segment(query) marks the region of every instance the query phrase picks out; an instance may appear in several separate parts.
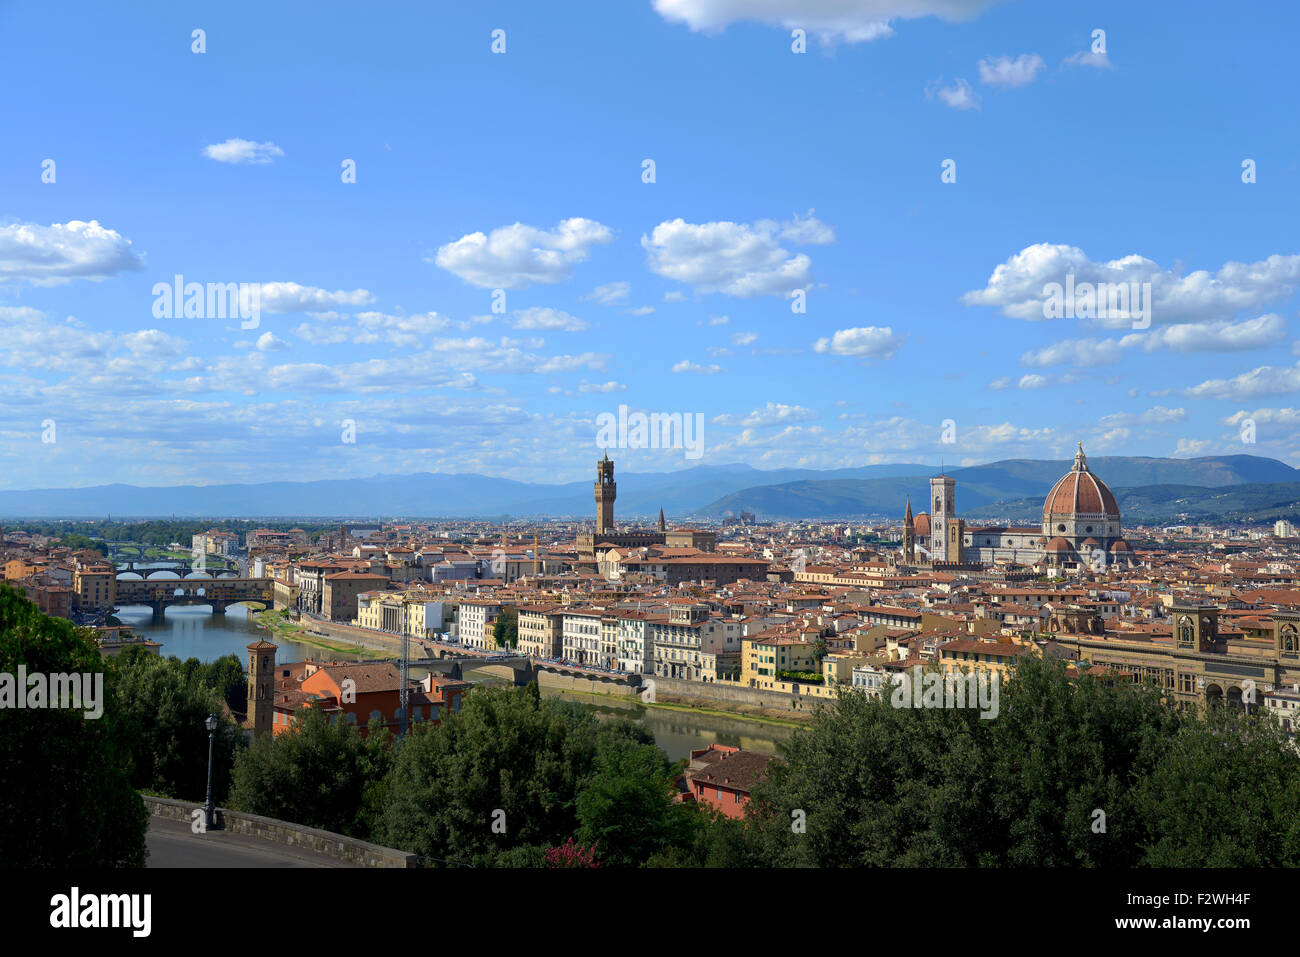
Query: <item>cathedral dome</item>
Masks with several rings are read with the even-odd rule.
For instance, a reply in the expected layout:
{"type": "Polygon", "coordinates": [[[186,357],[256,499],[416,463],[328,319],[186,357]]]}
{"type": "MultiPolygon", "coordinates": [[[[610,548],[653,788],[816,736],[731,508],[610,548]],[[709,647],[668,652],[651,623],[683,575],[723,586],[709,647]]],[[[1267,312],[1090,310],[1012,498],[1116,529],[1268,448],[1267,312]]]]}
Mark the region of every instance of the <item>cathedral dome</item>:
{"type": "Polygon", "coordinates": [[[916,515],[914,519],[914,530],[917,537],[926,537],[930,536],[932,531],[930,514],[923,512],[916,515]]]}
{"type": "Polygon", "coordinates": [[[1044,502],[1043,519],[1045,525],[1062,518],[1071,519],[1075,516],[1093,516],[1111,518],[1118,521],[1121,516],[1114,495],[1105,484],[1090,471],[1080,442],[1073,469],[1056,482],[1044,502]]]}

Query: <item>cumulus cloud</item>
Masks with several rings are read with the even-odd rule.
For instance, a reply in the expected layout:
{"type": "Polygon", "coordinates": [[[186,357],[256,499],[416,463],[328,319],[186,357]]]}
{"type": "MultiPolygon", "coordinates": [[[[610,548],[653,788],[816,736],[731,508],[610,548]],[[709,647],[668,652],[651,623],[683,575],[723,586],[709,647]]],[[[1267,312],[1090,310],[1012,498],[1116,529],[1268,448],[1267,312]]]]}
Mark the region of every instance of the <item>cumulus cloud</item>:
{"type": "Polygon", "coordinates": [[[203,151],[204,156],[222,163],[237,164],[265,165],[273,162],[276,157],[284,156],[283,150],[272,142],[259,143],[241,138],[232,138],[220,143],[206,146],[203,151]]]}
{"type": "Polygon", "coordinates": [[[983,84],[1012,88],[1032,84],[1046,65],[1038,54],[1022,54],[1014,58],[1008,56],[988,57],[981,60],[978,65],[980,79],[983,84]]]}
{"type": "Polygon", "coordinates": [[[880,327],[868,326],[851,328],[836,331],[831,337],[818,339],[812,346],[817,353],[875,359],[892,359],[906,338],[900,334],[894,334],[891,327],[880,327]]]}
{"type": "Polygon", "coordinates": [[[256,345],[257,350],[262,352],[281,351],[291,348],[289,343],[275,336],[271,331],[263,333],[257,340],[256,345]]]}
{"type": "Polygon", "coordinates": [[[57,284],[74,279],[102,280],[118,273],[143,268],[143,261],[131,250],[131,241],[93,220],[88,222],[73,220],[63,224],[41,225],[29,223],[0,226],[0,282],[8,280],[27,280],[39,285],[57,284]]]}
{"type": "Polygon", "coordinates": [[[261,311],[277,314],[327,309],[342,306],[361,306],[373,302],[374,296],[365,289],[330,291],[316,287],[306,286],[293,282],[265,282],[257,284],[261,311]]]}
{"type": "MultiPolygon", "coordinates": [[[[1093,261],[1079,247],[1041,242],[1027,247],[994,268],[985,288],[967,292],[960,298],[964,304],[996,307],[1009,317],[1033,321],[1045,321],[1046,304],[1053,298],[1048,284],[1066,285],[1068,275],[1073,275],[1076,288],[1080,283],[1151,284],[1150,320],[1156,324],[1217,320],[1290,296],[1300,281],[1300,255],[1274,255],[1255,263],[1227,262],[1213,274],[1202,269],[1184,274],[1175,269],[1162,269],[1156,262],[1136,254],[1109,261],[1093,261]]],[[[1110,328],[1133,327],[1130,313],[1115,309],[1110,316],[1090,320],[1097,325],[1110,328]]]]}
{"type": "Polygon", "coordinates": [[[707,366],[695,363],[689,360],[682,360],[672,366],[672,373],[689,373],[705,375],[711,375],[719,373],[723,371],[721,367],[715,364],[707,366]]]}
{"type": "Polygon", "coordinates": [[[589,326],[585,321],[560,310],[549,308],[533,307],[515,311],[513,317],[509,322],[512,328],[520,330],[536,330],[578,332],[586,330],[589,326]]]}
{"type": "Polygon", "coordinates": [[[569,218],[548,230],[518,223],[493,229],[489,235],[481,232],[471,233],[439,248],[433,260],[437,266],[473,285],[485,288],[521,289],[536,284],[555,284],[571,279],[575,266],[588,258],[592,247],[612,242],[615,236],[610,228],[596,221],[583,218],[569,218]]]}
{"type": "Polygon", "coordinates": [[[802,28],[826,42],[842,41],[853,43],[870,41],[894,34],[890,21],[935,16],[948,21],[961,21],[977,16],[995,0],[653,0],[654,9],[668,21],[684,23],[692,30],[711,34],[719,32],[735,22],[750,21],[789,29],[802,28]]]}
{"type": "Polygon", "coordinates": [[[1119,339],[1093,339],[1065,340],[1037,350],[1030,350],[1021,355],[1021,363],[1033,367],[1047,367],[1057,365],[1088,367],[1114,364],[1120,360],[1126,350],[1139,350],[1149,353],[1164,349],[1182,353],[1205,351],[1221,352],[1241,351],[1272,346],[1286,338],[1286,324],[1280,315],[1269,313],[1253,319],[1236,322],[1225,321],[1175,324],[1125,336],[1119,339]]]}
{"type": "Polygon", "coordinates": [[[611,380],[603,383],[594,383],[582,382],[579,386],[578,391],[582,393],[608,393],[625,391],[627,386],[611,380]]]}
{"type": "Polygon", "coordinates": [[[1210,379],[1183,391],[1183,395],[1189,398],[1200,398],[1242,400],[1275,395],[1281,395],[1300,391],[1300,363],[1290,367],[1261,366],[1228,379],[1210,379]]]}
{"type": "Polygon", "coordinates": [[[927,97],[936,97],[953,109],[979,109],[981,100],[968,81],[963,78],[957,77],[953,83],[946,86],[942,85],[942,80],[935,81],[927,90],[927,97]]]}
{"type": "Polygon", "coordinates": [[[739,346],[745,346],[750,345],[757,341],[759,337],[758,333],[748,332],[737,332],[732,335],[731,340],[732,344],[739,346]]]}
{"type": "Polygon", "coordinates": [[[816,410],[796,405],[768,402],[764,408],[757,409],[745,415],[722,414],[714,417],[712,422],[719,425],[754,428],[810,421],[820,418],[820,413],[816,410]]]}
{"type": "Polygon", "coordinates": [[[764,219],[752,225],[723,221],[694,224],[680,218],[659,223],[649,236],[642,236],[641,243],[647,254],[647,265],[656,274],[692,285],[698,293],[719,292],[744,299],[762,295],[789,295],[793,290],[807,288],[810,283],[811,259],[805,254],[792,254],[779,245],[782,238],[799,244],[833,242],[833,231],[815,219],[810,211],[808,217],[783,224],[764,219]]]}

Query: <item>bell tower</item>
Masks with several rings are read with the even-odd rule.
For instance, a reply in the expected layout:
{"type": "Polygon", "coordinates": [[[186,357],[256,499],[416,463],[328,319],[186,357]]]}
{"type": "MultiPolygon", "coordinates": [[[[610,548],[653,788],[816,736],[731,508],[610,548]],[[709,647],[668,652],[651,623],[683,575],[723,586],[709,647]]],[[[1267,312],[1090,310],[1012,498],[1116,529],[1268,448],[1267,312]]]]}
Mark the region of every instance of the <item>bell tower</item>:
{"type": "Polygon", "coordinates": [[[252,729],[256,737],[272,731],[275,660],[277,645],[264,640],[260,640],[247,645],[248,657],[247,720],[245,725],[252,729]]]}
{"type": "Polygon", "coordinates": [[[931,562],[956,560],[957,556],[950,555],[950,528],[955,527],[956,518],[955,497],[955,478],[944,475],[930,479],[932,504],[931,519],[931,562]]]}
{"type": "Polygon", "coordinates": [[[594,486],[594,496],[597,507],[596,524],[596,535],[614,531],[614,504],[616,497],[616,484],[614,480],[614,463],[609,459],[607,451],[597,465],[597,476],[594,486]]]}
{"type": "Polygon", "coordinates": [[[907,502],[903,523],[902,538],[902,553],[903,561],[910,564],[915,562],[915,530],[914,519],[909,496],[907,502]]]}

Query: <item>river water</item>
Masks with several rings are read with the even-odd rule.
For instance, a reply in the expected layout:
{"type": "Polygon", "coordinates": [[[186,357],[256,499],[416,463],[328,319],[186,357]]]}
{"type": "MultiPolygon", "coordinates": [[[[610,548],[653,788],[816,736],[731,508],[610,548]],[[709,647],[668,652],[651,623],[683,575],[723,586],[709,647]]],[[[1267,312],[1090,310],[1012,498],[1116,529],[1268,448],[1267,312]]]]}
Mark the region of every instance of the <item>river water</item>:
{"type": "MultiPolygon", "coordinates": [[[[192,657],[207,662],[231,653],[244,662],[247,644],[262,638],[278,645],[277,660],[282,662],[333,657],[329,651],[280,638],[258,625],[245,605],[230,606],[224,616],[212,615],[208,606],[173,606],[166,609],[166,622],[160,626],[151,623],[151,610],[146,606],[128,606],[119,610],[116,616],[136,633],[162,644],[159,654],[186,659],[192,657]]],[[[715,743],[775,754],[793,732],[792,728],[741,717],[706,714],[646,706],[637,699],[623,699],[542,688],[542,697],[576,701],[604,717],[625,717],[643,726],[673,761],[689,756],[689,752],[715,743]]],[[[503,679],[470,670],[465,673],[465,679],[480,684],[503,684],[503,679]]],[[[421,677],[427,672],[414,667],[412,677],[421,677]]]]}

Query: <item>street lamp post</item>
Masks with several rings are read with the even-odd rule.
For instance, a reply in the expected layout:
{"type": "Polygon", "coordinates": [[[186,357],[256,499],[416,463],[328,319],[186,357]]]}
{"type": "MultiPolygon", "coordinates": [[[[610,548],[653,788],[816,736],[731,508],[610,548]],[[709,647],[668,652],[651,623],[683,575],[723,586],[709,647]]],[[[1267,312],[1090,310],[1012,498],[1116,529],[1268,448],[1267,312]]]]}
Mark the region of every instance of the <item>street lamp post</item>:
{"type": "Polygon", "coordinates": [[[209,749],[206,799],[205,806],[205,829],[212,829],[214,825],[213,774],[213,765],[215,732],[218,725],[218,717],[214,714],[210,714],[205,720],[204,724],[209,732],[209,749]]]}

